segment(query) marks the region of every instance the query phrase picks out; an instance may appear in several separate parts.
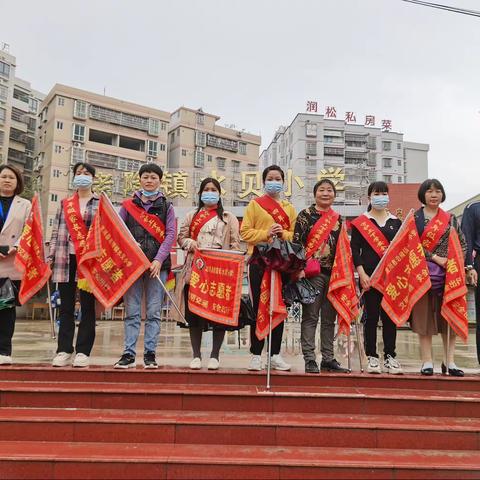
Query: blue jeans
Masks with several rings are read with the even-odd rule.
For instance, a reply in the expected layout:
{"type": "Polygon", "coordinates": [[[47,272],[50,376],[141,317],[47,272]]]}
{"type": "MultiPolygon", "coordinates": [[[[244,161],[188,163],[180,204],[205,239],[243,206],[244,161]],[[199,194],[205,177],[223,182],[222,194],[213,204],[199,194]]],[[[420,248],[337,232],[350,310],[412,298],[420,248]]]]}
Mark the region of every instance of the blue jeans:
{"type": "MultiPolygon", "coordinates": [[[[124,300],[126,315],[124,323],[125,329],[125,345],[124,352],[136,356],[136,345],[141,326],[141,316],[143,293],[145,293],[146,311],[144,342],[144,353],[156,351],[160,329],[160,320],[164,294],[164,290],[156,278],[150,277],[150,272],[146,271],[127,291],[124,295],[124,300]]],[[[159,275],[164,285],[168,275],[168,271],[161,271],[159,275]]]]}

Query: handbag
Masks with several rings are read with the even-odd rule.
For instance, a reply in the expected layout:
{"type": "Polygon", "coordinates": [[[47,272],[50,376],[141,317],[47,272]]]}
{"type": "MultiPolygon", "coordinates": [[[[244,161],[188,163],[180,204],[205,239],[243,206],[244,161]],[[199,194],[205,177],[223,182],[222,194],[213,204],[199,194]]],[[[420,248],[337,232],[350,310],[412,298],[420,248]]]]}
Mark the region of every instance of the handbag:
{"type": "Polygon", "coordinates": [[[311,278],[319,275],[321,271],[321,266],[319,260],[315,258],[311,258],[307,259],[306,264],[304,271],[306,279],[307,278],[311,278]]]}
{"type": "Polygon", "coordinates": [[[9,278],[6,278],[2,285],[0,287],[0,310],[11,308],[15,308],[15,299],[16,301],[15,293],[15,289],[13,284],[9,278]]]}

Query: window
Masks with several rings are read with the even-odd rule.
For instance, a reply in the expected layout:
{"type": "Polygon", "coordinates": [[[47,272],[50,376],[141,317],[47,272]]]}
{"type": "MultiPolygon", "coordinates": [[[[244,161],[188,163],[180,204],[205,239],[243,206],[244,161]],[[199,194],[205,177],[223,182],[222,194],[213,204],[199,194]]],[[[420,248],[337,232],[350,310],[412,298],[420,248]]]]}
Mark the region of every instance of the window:
{"type": "Polygon", "coordinates": [[[182,149],[181,153],[183,157],[187,156],[187,151],[186,149],[182,149]]]}
{"type": "Polygon", "coordinates": [[[148,134],[151,135],[159,135],[160,131],[160,124],[159,120],[151,118],[149,118],[148,123],[148,134]]]}
{"type": "Polygon", "coordinates": [[[195,144],[196,146],[205,147],[206,145],[206,135],[204,132],[196,131],[195,134],[195,144]]]}
{"type": "Polygon", "coordinates": [[[0,61],[0,75],[7,77],[9,77],[10,69],[10,65],[4,62],[0,61]]]}
{"type": "Polygon", "coordinates": [[[197,113],[196,117],[196,121],[198,125],[204,125],[204,115],[200,113],[197,113]]]}
{"type": "Polygon", "coordinates": [[[59,121],[57,121],[56,124],[56,128],[62,130],[63,128],[63,122],[59,121]]]}
{"type": "Polygon", "coordinates": [[[402,165],[402,159],[397,159],[397,166],[401,167],[402,165]]]}
{"type": "Polygon", "coordinates": [[[34,132],[35,132],[36,126],[36,122],[35,118],[29,117],[28,120],[28,125],[27,127],[29,131],[34,132]]]}
{"type": "Polygon", "coordinates": [[[6,109],[4,108],[0,108],[0,122],[4,123],[6,118],[6,109]]]}
{"type": "Polygon", "coordinates": [[[235,160],[232,160],[232,165],[234,174],[235,173],[239,173],[240,171],[240,162],[235,160]]]}
{"type": "Polygon", "coordinates": [[[0,85],[0,101],[6,101],[8,96],[8,89],[6,86],[2,85],[0,85]]]}
{"type": "Polygon", "coordinates": [[[246,155],[247,153],[247,144],[243,142],[239,142],[239,154],[246,155]]]}
{"type": "Polygon", "coordinates": [[[383,181],[386,183],[391,183],[392,181],[392,175],[384,175],[383,177],[383,181]]]}
{"type": "Polygon", "coordinates": [[[385,151],[391,151],[392,142],[390,141],[383,141],[382,144],[382,149],[385,151]]]}
{"type": "Polygon", "coordinates": [[[390,158],[383,158],[383,168],[388,168],[392,167],[392,159],[390,158]]]}
{"type": "Polygon", "coordinates": [[[4,131],[2,130],[0,130],[0,145],[3,145],[4,141],[4,131]]]}
{"type": "Polygon", "coordinates": [[[62,153],[62,147],[59,145],[55,145],[54,149],[55,153],[59,153],[58,154],[62,153]]]}
{"type": "Polygon", "coordinates": [[[194,162],[194,166],[198,168],[203,168],[204,166],[204,152],[200,149],[202,148],[197,148],[195,151],[194,162]]]}
{"type": "Polygon", "coordinates": [[[79,124],[74,124],[73,127],[73,140],[75,141],[84,142],[85,140],[85,125],[79,124]]]}
{"type": "Polygon", "coordinates": [[[160,143],[160,151],[166,151],[166,145],[162,143],[160,143]]]}
{"type": "Polygon", "coordinates": [[[399,176],[398,177],[398,183],[403,183],[403,177],[399,176]]]}
{"type": "Polygon", "coordinates": [[[306,155],[317,155],[317,143],[315,142],[306,142],[306,155]]]}
{"type": "Polygon", "coordinates": [[[207,158],[207,162],[212,162],[212,155],[208,155],[207,158]]]}
{"type": "Polygon", "coordinates": [[[65,102],[65,98],[60,96],[58,96],[57,99],[57,104],[60,106],[64,106],[65,102]]]}
{"type": "Polygon", "coordinates": [[[87,117],[87,103],[84,101],[79,100],[75,100],[74,103],[74,111],[73,115],[75,118],[86,119],[87,117]]]}
{"type": "Polygon", "coordinates": [[[59,169],[53,169],[52,174],[53,177],[58,178],[60,177],[60,173],[61,173],[59,169]]]}
{"type": "Polygon", "coordinates": [[[72,154],[71,155],[71,164],[73,165],[79,162],[81,162],[85,161],[85,151],[83,147],[78,147],[74,146],[71,150],[72,154]]]}
{"type": "Polygon", "coordinates": [[[57,194],[53,194],[52,192],[51,197],[51,201],[53,202],[57,202],[58,198],[58,195],[57,194]]]}
{"type": "Polygon", "coordinates": [[[34,113],[36,114],[38,110],[38,104],[39,104],[38,100],[31,98],[29,98],[29,111],[30,113],[34,113]]]}
{"type": "Polygon", "coordinates": [[[217,157],[217,168],[220,170],[225,170],[225,167],[226,159],[222,157],[217,157]]]}
{"type": "Polygon", "coordinates": [[[170,141],[173,143],[175,140],[175,131],[171,133],[170,136],[170,141]]]}
{"type": "Polygon", "coordinates": [[[49,220],[49,226],[53,226],[53,222],[54,220],[55,219],[51,218],[49,220]]]}
{"type": "Polygon", "coordinates": [[[317,125],[314,123],[309,123],[306,123],[305,128],[306,132],[305,133],[307,137],[317,137],[317,125]]]}
{"type": "Polygon", "coordinates": [[[401,148],[401,143],[397,143],[397,150],[400,150],[401,148]]]}
{"type": "Polygon", "coordinates": [[[167,129],[167,123],[165,122],[160,122],[161,130],[164,131],[167,129]]]}
{"type": "Polygon", "coordinates": [[[148,140],[147,147],[147,155],[150,156],[156,157],[158,154],[158,142],[150,140],[148,140]]]}

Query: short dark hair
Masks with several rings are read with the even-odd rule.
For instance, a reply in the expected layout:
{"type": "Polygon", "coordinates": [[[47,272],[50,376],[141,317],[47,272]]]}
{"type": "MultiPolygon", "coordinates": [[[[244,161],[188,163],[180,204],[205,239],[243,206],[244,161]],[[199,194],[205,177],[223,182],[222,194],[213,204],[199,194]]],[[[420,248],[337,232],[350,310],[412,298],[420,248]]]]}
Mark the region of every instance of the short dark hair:
{"type": "Polygon", "coordinates": [[[335,197],[337,193],[336,188],[332,180],[328,178],[324,178],[320,180],[314,185],[313,192],[314,196],[315,196],[318,189],[321,185],[326,183],[327,184],[331,186],[334,192],[335,197]]]}
{"type": "Polygon", "coordinates": [[[140,178],[143,173],[154,173],[158,175],[160,179],[161,180],[163,176],[163,172],[162,168],[158,165],[154,163],[147,163],[143,165],[140,168],[138,174],[140,178]]]}
{"type": "Polygon", "coordinates": [[[15,195],[19,195],[23,192],[24,188],[24,182],[23,177],[20,171],[15,167],[11,165],[7,164],[2,164],[4,165],[0,165],[0,174],[3,170],[8,169],[12,171],[16,177],[17,181],[17,185],[14,192],[15,195]]]}
{"type": "Polygon", "coordinates": [[[389,188],[387,183],[383,181],[375,181],[370,184],[367,191],[368,196],[371,196],[372,193],[387,193],[389,192],[389,188]]]}
{"type": "Polygon", "coordinates": [[[95,177],[96,171],[95,167],[92,165],[88,163],[84,162],[77,162],[72,168],[73,174],[75,175],[78,169],[78,168],[82,167],[86,169],[93,177],[95,177]]]}
{"type": "Polygon", "coordinates": [[[270,165],[264,169],[262,175],[262,180],[264,184],[268,173],[271,171],[276,171],[280,172],[282,179],[283,182],[285,180],[285,176],[284,172],[279,165],[270,165]]]}
{"type": "Polygon", "coordinates": [[[439,189],[442,193],[442,198],[441,202],[444,202],[446,199],[446,194],[443,186],[438,179],[426,179],[420,186],[418,192],[418,198],[420,202],[424,205],[426,205],[426,201],[425,194],[431,188],[439,189]]]}

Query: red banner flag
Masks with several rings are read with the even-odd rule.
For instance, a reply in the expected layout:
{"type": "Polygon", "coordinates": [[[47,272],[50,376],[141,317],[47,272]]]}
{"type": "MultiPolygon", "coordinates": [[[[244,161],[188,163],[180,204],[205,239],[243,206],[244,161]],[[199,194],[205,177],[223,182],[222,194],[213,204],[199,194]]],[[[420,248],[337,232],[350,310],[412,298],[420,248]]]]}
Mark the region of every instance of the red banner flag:
{"type": "Polygon", "coordinates": [[[468,335],[467,298],[466,300],[467,289],[465,280],[464,261],[461,245],[456,230],[451,227],[449,237],[446,269],[445,287],[441,309],[441,315],[447,321],[458,336],[466,343],[468,335]]]}
{"type": "Polygon", "coordinates": [[[381,306],[393,322],[400,326],[406,323],[416,302],[432,287],[423,248],[416,228],[413,210],[408,215],[386,251],[370,280],[371,286],[383,294],[381,306]]]}
{"type": "Polygon", "coordinates": [[[128,289],[143,273],[150,266],[150,262],[140,248],[106,196],[102,194],[97,212],[88,233],[86,244],[80,259],[78,268],[82,274],[88,281],[96,298],[108,309],[115,305],[128,289]]]}
{"type": "Polygon", "coordinates": [[[240,307],[244,266],[244,254],[221,251],[196,250],[193,260],[188,299],[188,306],[190,311],[213,322],[229,326],[238,326],[238,319],[240,307]]]}
{"type": "Polygon", "coordinates": [[[48,280],[51,274],[50,266],[46,263],[44,251],[43,232],[40,206],[37,193],[32,200],[32,206],[17,247],[17,252],[14,262],[16,268],[23,274],[19,294],[19,301],[22,305],[26,302],[42,288],[48,280]]]}
{"type": "Polygon", "coordinates": [[[342,226],[337,244],[334,263],[332,270],[327,297],[337,312],[338,316],[338,334],[342,333],[349,334],[351,323],[359,313],[358,303],[354,275],[354,270],[350,243],[347,232],[346,225],[342,223],[342,226]]]}

